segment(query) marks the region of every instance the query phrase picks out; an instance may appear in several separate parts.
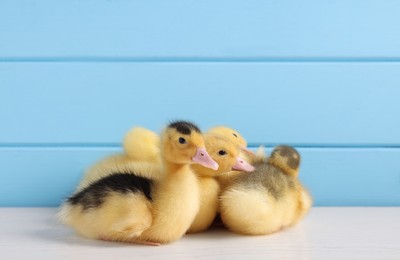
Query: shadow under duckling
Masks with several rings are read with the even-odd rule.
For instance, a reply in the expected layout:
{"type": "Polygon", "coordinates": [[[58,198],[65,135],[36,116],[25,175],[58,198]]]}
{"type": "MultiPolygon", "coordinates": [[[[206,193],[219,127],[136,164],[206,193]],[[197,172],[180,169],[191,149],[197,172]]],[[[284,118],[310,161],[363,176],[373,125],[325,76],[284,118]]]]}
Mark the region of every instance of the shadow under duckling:
{"type": "Polygon", "coordinates": [[[278,146],[273,151],[269,158],[263,157],[259,157],[254,164],[256,170],[249,174],[241,173],[234,177],[232,181],[223,191],[220,197],[220,212],[223,223],[231,230],[237,233],[249,235],[263,235],[272,233],[293,225],[299,221],[309,210],[312,205],[312,199],[310,195],[297,178],[300,164],[300,155],[294,148],[287,146],[278,146]]]}
{"type": "Polygon", "coordinates": [[[200,209],[196,216],[187,233],[194,233],[203,231],[210,227],[218,212],[218,198],[220,191],[220,186],[215,177],[222,175],[233,170],[248,172],[254,171],[254,167],[248,163],[239,156],[239,147],[224,136],[212,134],[206,134],[204,137],[206,148],[210,155],[219,165],[218,171],[199,165],[191,165],[192,168],[198,177],[200,194],[200,209]]]}
{"type": "Polygon", "coordinates": [[[185,234],[193,221],[199,209],[199,190],[197,177],[189,165],[196,163],[217,170],[218,165],[209,155],[206,151],[203,138],[198,127],[189,122],[178,121],[170,124],[163,132],[160,141],[162,166],[159,173],[160,178],[155,180],[137,175],[133,172],[115,172],[97,180],[74,194],[62,205],[59,214],[60,220],[74,229],[80,234],[87,238],[148,244],[153,245],[175,241],[185,234]]]}

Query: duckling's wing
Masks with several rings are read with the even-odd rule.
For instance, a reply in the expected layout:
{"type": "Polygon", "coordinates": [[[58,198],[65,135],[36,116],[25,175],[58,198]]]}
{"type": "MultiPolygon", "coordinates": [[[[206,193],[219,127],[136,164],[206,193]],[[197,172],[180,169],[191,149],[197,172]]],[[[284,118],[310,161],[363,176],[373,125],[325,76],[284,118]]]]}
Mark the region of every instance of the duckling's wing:
{"type": "Polygon", "coordinates": [[[152,180],[131,174],[117,173],[98,180],[87,187],[68,198],[61,208],[59,215],[60,220],[74,229],[83,236],[95,239],[122,241],[129,241],[134,238],[139,236],[142,232],[151,226],[152,220],[151,206],[152,196],[152,180]]]}

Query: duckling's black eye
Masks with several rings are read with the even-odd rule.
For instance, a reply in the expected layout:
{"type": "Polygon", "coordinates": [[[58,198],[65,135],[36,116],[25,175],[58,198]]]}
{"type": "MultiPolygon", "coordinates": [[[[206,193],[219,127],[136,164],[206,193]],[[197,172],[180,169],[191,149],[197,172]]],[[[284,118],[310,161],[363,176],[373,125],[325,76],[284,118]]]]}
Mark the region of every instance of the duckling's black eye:
{"type": "Polygon", "coordinates": [[[235,135],[236,139],[238,136],[236,133],[232,133],[234,137],[235,135]]]}
{"type": "Polygon", "coordinates": [[[223,150],[221,150],[217,153],[222,156],[223,155],[227,154],[227,152],[223,150]]]}
{"type": "Polygon", "coordinates": [[[179,138],[179,143],[184,144],[186,143],[186,139],[182,137],[179,138]]]}

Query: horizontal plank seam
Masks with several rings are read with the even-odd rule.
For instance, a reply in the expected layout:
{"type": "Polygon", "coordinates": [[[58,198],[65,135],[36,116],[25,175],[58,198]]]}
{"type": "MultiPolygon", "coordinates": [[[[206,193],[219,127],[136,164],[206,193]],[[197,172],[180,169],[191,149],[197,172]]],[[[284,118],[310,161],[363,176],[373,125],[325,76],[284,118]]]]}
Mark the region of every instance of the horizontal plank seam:
{"type": "Polygon", "coordinates": [[[137,63],[178,62],[187,63],[194,62],[236,62],[240,63],[275,62],[317,62],[328,62],[326,63],[335,62],[384,62],[400,62],[400,57],[106,57],[72,57],[61,57],[0,57],[0,63],[17,62],[62,62],[93,63],[100,62],[98,63],[116,62],[137,63]]]}
{"type": "MultiPolygon", "coordinates": [[[[121,148],[121,143],[0,143],[0,148],[63,148],[121,148]]],[[[394,149],[400,149],[400,144],[312,144],[284,143],[285,145],[289,145],[293,146],[297,148],[346,148],[369,149],[373,148],[394,149]]],[[[272,148],[283,143],[249,143],[248,146],[250,148],[257,148],[263,146],[267,148],[272,148]]]]}

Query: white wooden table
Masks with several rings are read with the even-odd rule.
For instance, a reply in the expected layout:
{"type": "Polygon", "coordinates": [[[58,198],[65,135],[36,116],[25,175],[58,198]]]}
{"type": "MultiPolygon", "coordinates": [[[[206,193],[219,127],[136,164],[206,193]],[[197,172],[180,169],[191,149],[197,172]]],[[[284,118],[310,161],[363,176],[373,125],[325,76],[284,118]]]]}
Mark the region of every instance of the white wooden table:
{"type": "Polygon", "coordinates": [[[334,208],[314,208],[310,213],[300,224],[293,228],[272,235],[255,237],[236,235],[222,228],[215,228],[202,234],[188,235],[174,243],[157,247],[88,240],[76,236],[73,231],[57,223],[54,216],[56,208],[0,208],[0,259],[121,259],[189,259],[193,258],[214,259],[383,259],[400,259],[400,207],[394,208],[334,208]]]}

